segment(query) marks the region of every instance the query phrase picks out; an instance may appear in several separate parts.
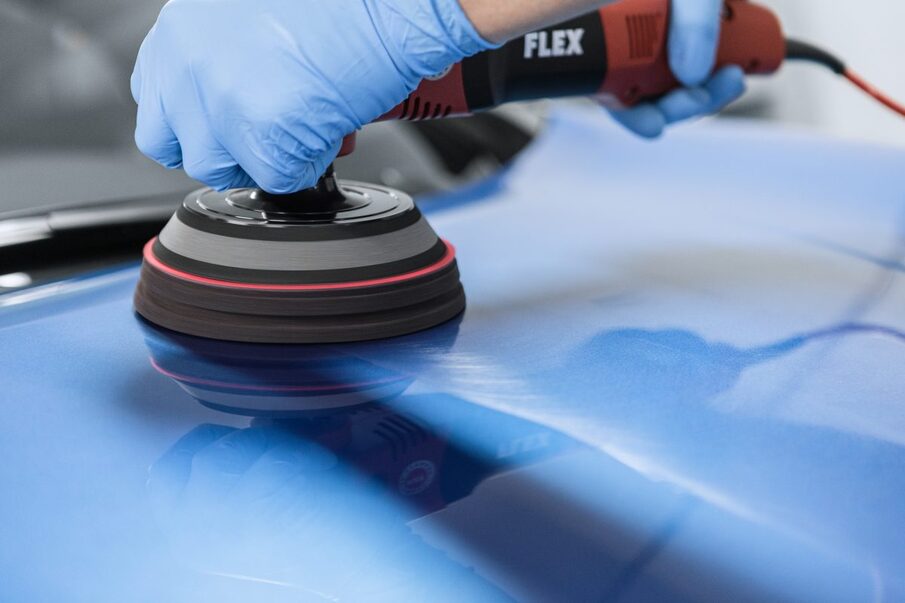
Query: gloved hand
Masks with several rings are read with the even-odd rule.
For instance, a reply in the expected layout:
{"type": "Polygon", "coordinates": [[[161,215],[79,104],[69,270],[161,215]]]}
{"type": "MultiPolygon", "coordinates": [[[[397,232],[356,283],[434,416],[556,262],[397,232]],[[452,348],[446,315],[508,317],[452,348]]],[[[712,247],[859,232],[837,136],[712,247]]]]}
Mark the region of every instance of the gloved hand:
{"type": "Polygon", "coordinates": [[[654,138],[662,134],[667,125],[699,116],[715,113],[742,95],[745,90],[744,74],[741,68],[733,66],[723,68],[711,77],[719,39],[722,0],[672,0],[671,13],[671,26],[668,44],[668,57],[673,74],[687,87],[668,94],[656,102],[639,105],[630,109],[612,112],[617,121],[640,136],[654,138]]]}
{"type": "Polygon", "coordinates": [[[455,0],[170,0],[142,45],[131,81],[133,96],[139,105],[135,141],[142,152],[168,168],[183,167],[190,176],[220,190],[257,185],[271,193],[290,193],[311,186],[338,153],[343,138],[402,102],[424,77],[431,76],[467,56],[493,47],[478,34],[455,0]]]}

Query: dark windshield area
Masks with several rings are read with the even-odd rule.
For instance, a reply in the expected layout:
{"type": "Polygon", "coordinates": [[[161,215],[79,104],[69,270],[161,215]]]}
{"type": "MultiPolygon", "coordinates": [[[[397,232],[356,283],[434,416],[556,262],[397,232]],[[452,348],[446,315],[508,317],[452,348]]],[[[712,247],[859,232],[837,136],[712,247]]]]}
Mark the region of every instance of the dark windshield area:
{"type": "Polygon", "coordinates": [[[134,106],[129,89],[129,79],[136,50],[163,2],[156,0],[137,2],[102,0],[63,1],[43,0],[0,0],[0,129],[0,211],[79,205],[84,203],[161,194],[192,187],[182,173],[164,171],[139,155],[132,142],[134,106]]]}
{"type": "Polygon", "coordinates": [[[0,70],[4,84],[0,89],[0,100],[5,118],[0,124],[0,142],[5,150],[48,147],[105,148],[127,144],[133,106],[128,92],[128,77],[135,48],[160,2],[113,2],[94,0],[78,2],[4,0],[0,5],[0,52],[4,58],[0,70]]]}

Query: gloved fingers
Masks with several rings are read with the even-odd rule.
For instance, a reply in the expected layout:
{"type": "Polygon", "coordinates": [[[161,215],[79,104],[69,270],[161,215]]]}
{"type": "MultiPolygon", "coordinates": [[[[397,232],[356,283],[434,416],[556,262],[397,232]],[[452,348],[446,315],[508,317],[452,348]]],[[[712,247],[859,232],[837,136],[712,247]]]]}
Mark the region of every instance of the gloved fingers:
{"type": "Polygon", "coordinates": [[[152,42],[156,29],[156,24],[149,32],[143,40],[137,55],[130,81],[130,87],[131,93],[136,104],[140,104],[142,96],[143,68],[143,64],[148,51],[147,48],[152,42]]]}
{"type": "Polygon", "coordinates": [[[137,60],[134,67],[130,80],[130,88],[133,99],[136,104],[140,104],[141,100],[141,77],[142,79],[141,71],[140,60],[137,60]]]}
{"type": "Polygon", "coordinates": [[[135,138],[136,145],[143,154],[165,167],[169,169],[176,169],[182,165],[183,157],[180,142],[167,120],[159,103],[147,98],[139,104],[136,123],[135,138]]]}
{"type": "MultiPolygon", "coordinates": [[[[334,125],[324,130],[331,132],[339,141],[331,142],[322,136],[318,136],[309,128],[302,126],[292,126],[290,121],[290,125],[273,125],[267,135],[267,139],[273,148],[272,152],[279,163],[288,167],[310,163],[319,177],[336,158],[342,146],[342,140],[343,126],[334,125]],[[305,144],[304,140],[311,140],[310,144],[305,144]]],[[[351,124],[344,124],[348,128],[351,124]]]]}
{"type": "Polygon", "coordinates": [[[190,177],[219,191],[232,188],[255,187],[255,182],[215,137],[209,126],[205,115],[200,110],[173,114],[173,126],[182,148],[183,168],[190,177]]]}
{"type": "Polygon", "coordinates": [[[730,66],[720,70],[700,87],[677,90],[658,100],[656,104],[663,113],[667,124],[671,124],[698,117],[715,113],[740,97],[745,91],[745,82],[743,69],[735,66],[730,66]]]}
{"type": "Polygon", "coordinates": [[[228,183],[221,188],[215,188],[220,192],[230,189],[253,188],[259,188],[257,184],[241,167],[237,165],[231,179],[229,179],[228,183]]]}
{"type": "Polygon", "coordinates": [[[315,174],[315,182],[337,158],[342,146],[342,139],[334,144],[325,152],[317,156],[312,163],[315,174]]]}
{"type": "Polygon", "coordinates": [[[645,138],[652,139],[661,136],[667,124],[664,114],[655,104],[646,103],[629,109],[611,111],[611,115],[617,122],[637,135],[645,138]]]}
{"type": "MultiPolygon", "coordinates": [[[[257,184],[226,152],[218,149],[207,155],[193,153],[186,156],[191,158],[186,161],[184,167],[187,174],[192,178],[220,192],[231,189],[244,188],[256,188],[257,184]]],[[[206,148],[203,144],[199,149],[206,148]]]]}
{"type": "Polygon", "coordinates": [[[160,100],[144,89],[143,63],[148,45],[152,43],[156,28],[152,28],[140,48],[130,80],[130,87],[133,98],[138,105],[135,135],[135,142],[141,152],[158,163],[169,169],[176,169],[182,165],[182,150],[176,135],[166,119],[160,100]]]}
{"type": "Polygon", "coordinates": [[[746,88],[743,69],[735,66],[730,66],[722,69],[700,87],[679,89],[670,93],[653,103],[647,103],[625,110],[611,112],[614,118],[621,124],[638,135],[647,138],[655,138],[661,135],[668,125],[717,112],[741,96],[746,88]]]}
{"type": "Polygon", "coordinates": [[[676,77],[686,86],[692,87],[701,85],[710,74],[714,66],[719,39],[722,0],[672,0],[671,6],[670,29],[668,44],[668,56],[671,69],[676,77]]]}
{"type": "Polygon", "coordinates": [[[273,127],[267,139],[272,147],[271,152],[279,165],[286,166],[284,171],[299,174],[299,178],[293,183],[288,192],[295,192],[314,185],[319,177],[325,172],[327,168],[336,158],[342,146],[342,140],[332,143],[318,137],[311,146],[306,146],[301,140],[286,128],[273,127]],[[317,149],[327,149],[319,153],[317,149]]]}
{"type": "Polygon", "coordinates": [[[269,134],[265,137],[255,133],[252,126],[245,124],[233,129],[232,134],[224,138],[224,144],[227,150],[261,189],[273,194],[290,194],[315,185],[318,179],[337,156],[343,142],[338,141],[330,146],[327,150],[311,159],[307,155],[311,152],[302,144],[287,137],[279,137],[269,134]]]}
{"type": "Polygon", "coordinates": [[[657,108],[663,113],[666,124],[671,124],[693,118],[709,112],[712,104],[712,97],[710,91],[703,87],[679,89],[668,94],[656,102],[657,108]]]}
{"type": "Polygon", "coordinates": [[[746,89],[745,74],[739,66],[729,66],[720,70],[704,84],[704,88],[708,91],[711,98],[710,104],[702,113],[713,113],[717,112],[743,95],[746,89]]]}

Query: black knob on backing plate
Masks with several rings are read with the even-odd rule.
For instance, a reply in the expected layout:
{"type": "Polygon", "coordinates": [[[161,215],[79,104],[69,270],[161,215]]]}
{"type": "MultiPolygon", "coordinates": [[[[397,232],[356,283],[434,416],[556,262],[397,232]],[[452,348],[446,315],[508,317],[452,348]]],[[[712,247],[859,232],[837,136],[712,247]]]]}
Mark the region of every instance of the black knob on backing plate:
{"type": "Polygon", "coordinates": [[[249,191],[245,194],[230,195],[229,203],[235,207],[256,212],[271,216],[317,216],[322,219],[367,206],[369,202],[369,198],[359,195],[353,196],[346,193],[339,184],[332,163],[315,186],[292,194],[278,195],[257,189],[249,191]]]}

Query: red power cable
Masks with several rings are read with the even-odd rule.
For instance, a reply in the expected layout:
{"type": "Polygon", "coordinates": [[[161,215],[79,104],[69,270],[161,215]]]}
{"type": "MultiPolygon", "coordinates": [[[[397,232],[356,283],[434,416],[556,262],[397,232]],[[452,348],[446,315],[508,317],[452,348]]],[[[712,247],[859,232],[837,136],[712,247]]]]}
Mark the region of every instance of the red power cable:
{"type": "Polygon", "coordinates": [[[893,111],[905,117],[905,106],[885,94],[850,69],[847,69],[843,72],[843,76],[856,86],[875,99],[889,108],[893,111]]]}

